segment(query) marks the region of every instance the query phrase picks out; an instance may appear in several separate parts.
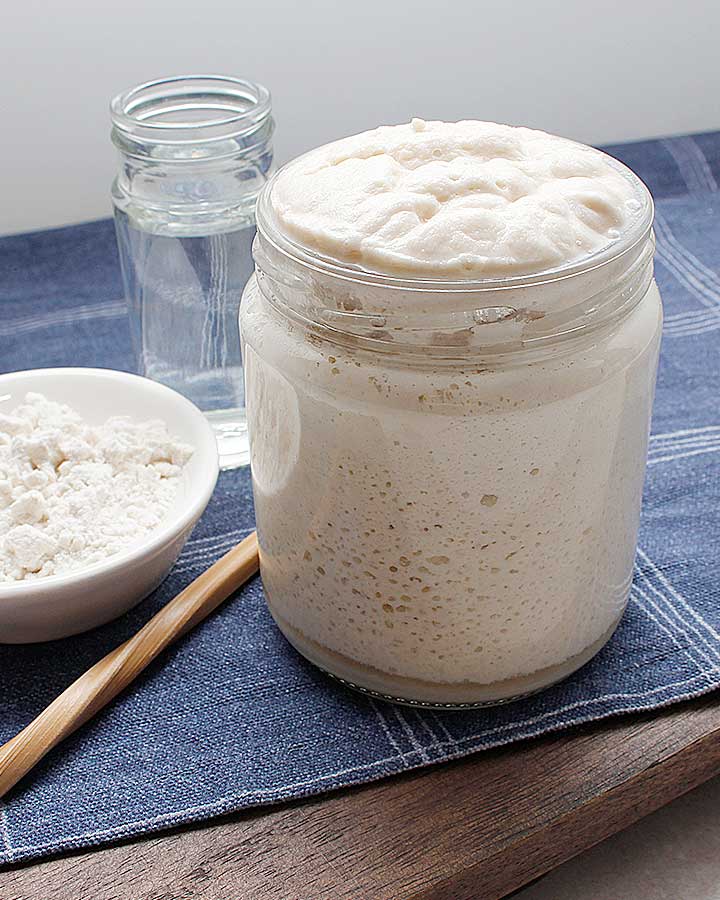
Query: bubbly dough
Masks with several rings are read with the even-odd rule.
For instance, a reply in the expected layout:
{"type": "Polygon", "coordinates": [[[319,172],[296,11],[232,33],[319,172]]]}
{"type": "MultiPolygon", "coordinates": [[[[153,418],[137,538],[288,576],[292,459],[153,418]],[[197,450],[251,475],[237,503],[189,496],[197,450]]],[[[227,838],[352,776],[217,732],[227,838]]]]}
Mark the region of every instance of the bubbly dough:
{"type": "MultiPolygon", "coordinates": [[[[574,658],[608,634],[623,612],[632,576],[660,322],[660,299],[656,287],[611,336],[574,353],[521,367],[491,369],[471,363],[414,367],[389,364],[386,357],[327,342],[305,342],[295,326],[270,315],[253,280],[243,302],[243,330],[247,358],[252,358],[247,397],[262,578],[270,610],[281,621],[321,647],[386,675],[383,693],[405,697],[394,676],[440,685],[491,684],[540,672],[574,658]],[[290,457],[285,430],[302,421],[290,457]],[[276,441],[263,427],[265,422],[286,422],[276,441]],[[286,417],[291,393],[295,393],[294,417],[286,417]],[[283,392],[266,390],[282,376],[283,392]],[[265,474],[283,471],[267,485],[265,474]]],[[[367,684],[360,669],[350,681],[367,684]]],[[[470,688],[466,700],[479,699],[470,688]]]]}
{"type": "Polygon", "coordinates": [[[293,239],[328,257],[375,271],[406,276],[475,278],[502,277],[535,273],[576,261],[607,247],[632,225],[641,209],[637,179],[601,151],[540,131],[480,121],[426,122],[416,118],[409,124],[380,127],[318,148],[283,169],[273,188],[272,201],[281,229],[293,239]]]}
{"type": "Polygon", "coordinates": [[[476,122],[415,123],[379,129],[316,150],[281,171],[260,216],[256,277],[249,282],[241,307],[248,417],[262,578],[270,611],[285,634],[307,657],[345,680],[390,696],[432,703],[492,702],[545,686],[577,668],[605,642],[622,614],[631,584],[662,309],[656,286],[649,286],[651,201],[639,179],[599,152],[540,132],[476,122]],[[609,299],[632,298],[638,292],[634,308],[572,341],[533,345],[533,327],[558,336],[609,299]],[[338,277],[328,259],[385,273],[437,279],[430,287],[370,277],[338,277]],[[473,283],[551,269],[554,273],[506,291],[507,282],[473,283]],[[306,265],[302,253],[282,253],[287,238],[325,256],[324,264],[306,265]],[[515,314],[486,323],[473,314],[496,306],[515,314]],[[615,241],[607,262],[593,255],[615,241]],[[579,263],[573,277],[565,277],[564,264],[579,263]],[[489,352],[506,340],[513,352],[489,352]],[[443,289],[458,277],[472,282],[443,289]]]}

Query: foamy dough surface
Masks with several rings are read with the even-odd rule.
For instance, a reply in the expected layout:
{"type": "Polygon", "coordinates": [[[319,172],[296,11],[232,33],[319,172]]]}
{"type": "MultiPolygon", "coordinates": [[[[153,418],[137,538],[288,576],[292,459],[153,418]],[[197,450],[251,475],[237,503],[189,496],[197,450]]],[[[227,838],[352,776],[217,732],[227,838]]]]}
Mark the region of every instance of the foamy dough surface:
{"type": "Polygon", "coordinates": [[[602,250],[615,241],[634,223],[642,207],[638,194],[638,182],[599,151],[541,131],[478,121],[451,123],[414,120],[408,124],[380,127],[318,148],[286,167],[278,176],[271,199],[279,223],[289,237],[330,258],[387,274],[471,278],[512,276],[535,273],[576,261],[602,250]]]}

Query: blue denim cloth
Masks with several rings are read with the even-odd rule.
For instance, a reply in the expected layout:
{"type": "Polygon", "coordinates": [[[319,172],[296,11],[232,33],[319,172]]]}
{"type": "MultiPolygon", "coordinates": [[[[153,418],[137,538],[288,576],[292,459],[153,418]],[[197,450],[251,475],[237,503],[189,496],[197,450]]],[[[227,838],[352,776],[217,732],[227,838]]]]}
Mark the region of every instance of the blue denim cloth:
{"type": "MultiPolygon", "coordinates": [[[[627,613],[611,643],[576,675],[542,694],[505,707],[464,713],[435,713],[396,708],[345,691],[300,659],[275,629],[265,609],[259,579],[253,580],[207,621],[157,660],[125,694],[47,757],[0,805],[0,862],[10,862],[106,842],[244,808],[332,790],[622,712],[647,710],[704,693],[720,685],[720,593],[717,576],[720,534],[720,132],[610,148],[644,177],[657,198],[657,274],[667,311],[635,581],[627,613]]],[[[104,221],[0,241],[0,364],[4,370],[67,365],[131,367],[129,338],[111,222],[104,221]]],[[[90,633],[45,645],[0,646],[0,741],[6,741],[97,659],[136,631],[153,613],[254,526],[248,471],[224,472],[209,507],[168,580],[150,597],[121,619],[90,633]]]]}

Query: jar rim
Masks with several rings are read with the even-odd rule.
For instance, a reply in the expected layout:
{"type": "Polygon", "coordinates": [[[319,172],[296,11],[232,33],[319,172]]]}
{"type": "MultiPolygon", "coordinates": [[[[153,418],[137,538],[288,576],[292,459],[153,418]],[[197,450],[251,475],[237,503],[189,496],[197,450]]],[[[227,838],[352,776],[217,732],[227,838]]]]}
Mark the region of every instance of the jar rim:
{"type": "Polygon", "coordinates": [[[171,76],[142,83],[116,95],[109,104],[113,129],[134,141],[151,141],[157,144],[183,145],[216,141],[234,137],[247,137],[263,126],[271,115],[271,96],[269,90],[259,83],[232,76],[213,74],[193,74],[171,76]]]}
{"type": "Polygon", "coordinates": [[[264,186],[258,198],[256,214],[258,232],[277,252],[302,267],[341,281],[396,290],[441,293],[460,292],[464,294],[487,291],[512,290],[527,287],[537,287],[588,273],[619,261],[626,255],[632,260],[638,248],[645,244],[651,235],[654,218],[654,201],[646,184],[635,172],[613,157],[603,154],[634,185],[641,208],[631,226],[617,239],[581,258],[552,267],[521,275],[463,279],[455,278],[406,277],[350,264],[322,254],[286,234],[273,215],[272,192],[277,180],[284,172],[314,151],[309,151],[279,168],[264,186]]]}

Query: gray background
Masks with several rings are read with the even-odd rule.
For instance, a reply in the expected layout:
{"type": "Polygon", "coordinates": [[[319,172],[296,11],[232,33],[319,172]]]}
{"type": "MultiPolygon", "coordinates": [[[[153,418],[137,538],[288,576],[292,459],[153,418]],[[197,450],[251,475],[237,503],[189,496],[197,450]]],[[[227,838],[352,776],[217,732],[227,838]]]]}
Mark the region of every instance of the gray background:
{"type": "Polygon", "coordinates": [[[715,779],[644,819],[636,825],[607,840],[555,870],[533,885],[513,895],[512,900],[718,900],[720,893],[720,779],[715,779]]]}
{"type": "MultiPolygon", "coordinates": [[[[368,0],[351,4],[337,0],[243,3],[238,0],[203,0],[183,6],[178,0],[86,0],[67,3],[14,0],[0,27],[0,115],[1,131],[0,235],[108,216],[108,189],[116,161],[109,140],[108,100],[114,93],[147,79],[186,72],[221,72],[257,79],[271,88],[278,125],[276,152],[280,162],[320,143],[382,123],[400,122],[415,115],[427,118],[481,118],[542,127],[592,144],[720,128],[719,3],[715,0],[498,0],[368,0]]],[[[576,859],[516,896],[520,900],[720,900],[720,781],[716,780],[576,859]]]]}

